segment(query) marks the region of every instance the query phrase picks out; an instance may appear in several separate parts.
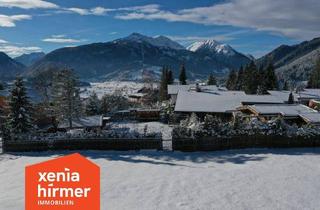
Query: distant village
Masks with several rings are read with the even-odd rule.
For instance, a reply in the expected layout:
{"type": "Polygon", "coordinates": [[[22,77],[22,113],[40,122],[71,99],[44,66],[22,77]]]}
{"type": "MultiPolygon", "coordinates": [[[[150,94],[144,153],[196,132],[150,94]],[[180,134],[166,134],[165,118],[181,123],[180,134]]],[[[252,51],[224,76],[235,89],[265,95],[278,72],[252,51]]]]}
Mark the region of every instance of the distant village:
{"type": "Polygon", "coordinates": [[[264,69],[259,69],[253,62],[238,71],[231,71],[227,79],[221,82],[211,74],[206,81],[190,82],[187,78],[187,70],[185,66],[181,65],[179,77],[175,78],[169,67],[163,67],[161,78],[158,82],[147,75],[145,76],[141,87],[124,95],[121,90],[114,91],[98,95],[94,90],[85,96],[80,96],[88,87],[79,87],[79,80],[72,70],[66,69],[53,74],[41,73],[31,81],[26,81],[19,77],[8,87],[1,85],[0,110],[1,138],[5,141],[17,141],[61,139],[106,139],[110,138],[135,139],[153,138],[169,140],[183,138],[223,137],[254,135],[267,135],[291,137],[304,136],[320,136],[320,65],[318,64],[307,83],[296,85],[287,81],[278,81],[271,63],[264,69]],[[33,87],[38,96],[38,100],[32,100],[28,94],[28,86],[33,87]]]}

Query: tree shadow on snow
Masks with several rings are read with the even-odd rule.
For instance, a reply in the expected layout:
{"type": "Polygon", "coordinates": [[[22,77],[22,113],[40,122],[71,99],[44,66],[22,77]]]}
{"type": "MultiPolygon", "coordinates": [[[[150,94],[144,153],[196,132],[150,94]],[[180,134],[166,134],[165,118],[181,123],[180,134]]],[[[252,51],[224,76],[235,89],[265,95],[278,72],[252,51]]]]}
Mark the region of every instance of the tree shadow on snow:
{"type": "Polygon", "coordinates": [[[150,151],[59,151],[37,152],[13,153],[8,153],[15,156],[45,157],[65,155],[77,152],[91,159],[104,159],[107,161],[120,161],[134,163],[138,164],[143,163],[159,165],[195,167],[195,165],[191,165],[187,163],[206,163],[211,162],[221,164],[231,163],[234,164],[243,164],[254,161],[262,161],[267,158],[267,154],[292,156],[309,155],[320,155],[320,148],[288,148],[282,149],[251,149],[229,150],[224,151],[202,152],[190,152],[192,153],[180,152],[150,151]]]}

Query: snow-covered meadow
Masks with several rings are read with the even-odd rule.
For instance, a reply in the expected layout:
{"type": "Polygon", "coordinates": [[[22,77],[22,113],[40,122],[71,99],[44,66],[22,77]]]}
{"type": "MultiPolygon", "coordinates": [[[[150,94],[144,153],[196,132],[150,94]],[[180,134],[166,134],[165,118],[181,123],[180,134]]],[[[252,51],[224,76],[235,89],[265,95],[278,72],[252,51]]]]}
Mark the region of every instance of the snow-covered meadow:
{"type": "MultiPolygon", "coordinates": [[[[176,209],[284,209],[319,209],[320,203],[320,184],[319,180],[320,172],[320,148],[301,149],[260,149],[236,150],[202,153],[160,152],[152,151],[130,152],[95,151],[80,152],[101,167],[101,209],[123,210],[176,209]]],[[[4,154],[0,155],[0,209],[7,210],[24,209],[24,167],[29,164],[34,164],[69,152],[58,153],[48,152],[46,153],[32,153],[4,154]]]]}

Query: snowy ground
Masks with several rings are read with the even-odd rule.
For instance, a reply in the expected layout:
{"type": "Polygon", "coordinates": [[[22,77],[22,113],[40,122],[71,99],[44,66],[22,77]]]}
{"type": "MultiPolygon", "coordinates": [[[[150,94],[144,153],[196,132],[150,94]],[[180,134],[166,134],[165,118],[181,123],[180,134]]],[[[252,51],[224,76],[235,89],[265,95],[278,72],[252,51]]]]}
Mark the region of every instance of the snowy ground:
{"type": "Polygon", "coordinates": [[[81,97],[86,98],[92,94],[95,91],[100,99],[104,94],[112,94],[116,92],[117,92],[123,95],[123,96],[127,96],[131,94],[135,93],[139,90],[145,85],[144,83],[134,82],[113,81],[112,81],[108,82],[96,83],[91,83],[91,87],[85,87],[81,88],[81,97]]]}
{"type": "MultiPolygon", "coordinates": [[[[132,209],[146,210],[153,209],[161,210],[174,209],[259,209],[319,209],[320,203],[320,184],[319,180],[320,172],[320,148],[314,149],[305,149],[257,149],[202,153],[158,152],[154,151],[132,152],[99,152],[89,151],[81,153],[101,166],[101,209],[123,210],[132,209]]],[[[24,166],[46,160],[58,156],[51,153],[25,153],[21,154],[6,154],[0,155],[0,209],[7,210],[24,209],[24,166]]]]}

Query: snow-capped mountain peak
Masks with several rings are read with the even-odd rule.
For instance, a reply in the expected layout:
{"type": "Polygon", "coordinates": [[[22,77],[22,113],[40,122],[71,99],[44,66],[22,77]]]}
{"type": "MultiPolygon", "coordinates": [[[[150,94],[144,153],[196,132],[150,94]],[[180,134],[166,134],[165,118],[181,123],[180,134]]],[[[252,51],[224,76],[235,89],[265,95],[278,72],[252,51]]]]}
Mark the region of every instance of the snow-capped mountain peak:
{"type": "Polygon", "coordinates": [[[235,50],[230,46],[229,45],[220,43],[214,40],[206,40],[202,41],[199,41],[195,42],[186,48],[187,50],[195,52],[203,49],[212,51],[216,52],[220,54],[230,55],[231,56],[235,54],[235,50]]]}
{"type": "Polygon", "coordinates": [[[152,45],[159,47],[170,48],[178,50],[186,49],[183,46],[178,43],[173,41],[167,37],[163,36],[150,37],[137,33],[133,33],[127,37],[126,37],[121,40],[128,40],[138,42],[146,42],[152,45]]]}

